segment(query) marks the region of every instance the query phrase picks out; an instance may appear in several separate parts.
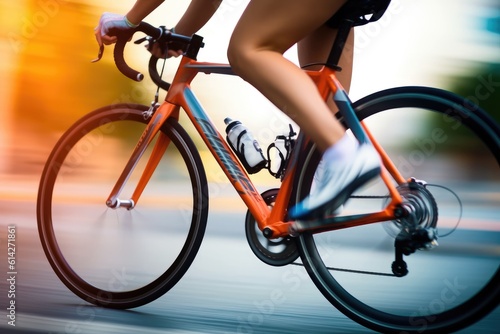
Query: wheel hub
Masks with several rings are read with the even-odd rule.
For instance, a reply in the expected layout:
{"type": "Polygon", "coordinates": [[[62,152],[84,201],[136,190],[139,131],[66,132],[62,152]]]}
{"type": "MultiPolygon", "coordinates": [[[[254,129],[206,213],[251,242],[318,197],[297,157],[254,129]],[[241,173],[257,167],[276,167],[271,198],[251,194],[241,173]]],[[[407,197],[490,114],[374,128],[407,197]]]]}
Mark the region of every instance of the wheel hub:
{"type": "MultiPolygon", "coordinates": [[[[402,207],[403,213],[400,218],[383,224],[384,227],[389,234],[394,237],[397,237],[401,232],[412,233],[420,229],[435,229],[437,224],[438,214],[438,210],[436,202],[431,193],[427,190],[425,181],[413,179],[409,183],[398,186],[397,188],[403,199],[402,207]]],[[[386,206],[387,202],[383,204],[386,206]]]]}

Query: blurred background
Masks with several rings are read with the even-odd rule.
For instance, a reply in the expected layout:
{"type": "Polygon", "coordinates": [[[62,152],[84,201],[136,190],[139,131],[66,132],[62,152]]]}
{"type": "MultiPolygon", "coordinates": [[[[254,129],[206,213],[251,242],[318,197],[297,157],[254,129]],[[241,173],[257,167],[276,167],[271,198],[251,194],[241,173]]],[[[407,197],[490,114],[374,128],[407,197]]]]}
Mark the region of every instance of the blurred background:
{"type": "MultiPolygon", "coordinates": [[[[63,131],[79,117],[103,105],[127,101],[149,104],[156,90],[150,81],[135,83],[123,77],[113,66],[111,48],[106,49],[102,62],[91,64],[98,51],[93,32],[102,11],[125,13],[134,1],[54,0],[25,0],[11,1],[1,0],[0,5],[0,75],[0,175],[37,179],[50,148],[63,131]]],[[[351,92],[354,100],[374,91],[400,85],[427,85],[452,90],[471,99],[499,119],[500,79],[500,3],[496,0],[464,0],[420,1],[394,0],[380,22],[357,28],[353,87],[351,92]]],[[[275,133],[287,128],[287,120],[247,84],[236,78],[202,76],[194,82],[197,94],[217,125],[223,126],[222,119],[227,116],[240,119],[252,129],[263,145],[274,139],[275,133]],[[225,94],[230,88],[232,94],[225,94]]],[[[201,32],[208,46],[200,52],[200,60],[226,62],[225,50],[233,27],[245,6],[246,0],[224,2],[214,18],[201,32]]],[[[173,26],[190,1],[167,1],[147,19],[151,24],[173,26]]],[[[138,46],[130,46],[126,57],[134,67],[144,71],[148,53],[138,46]]],[[[167,75],[171,75],[176,60],[167,62],[167,75]]],[[[295,59],[295,49],[286,54],[291,59],[295,59]]]]}
{"type": "MultiPolygon", "coordinates": [[[[19,311],[42,316],[32,321],[32,328],[38,328],[50,317],[65,313],[67,320],[74,317],[76,301],[67,289],[52,289],[58,282],[44,257],[37,238],[35,209],[38,184],[43,167],[52,147],[65,130],[80,117],[102,106],[123,102],[150,104],[157,89],[148,78],[139,84],[123,77],[114,66],[111,48],[107,48],[101,61],[93,64],[98,48],[94,35],[94,29],[103,11],[125,13],[133,5],[134,0],[0,0],[0,225],[22,224],[24,229],[19,229],[25,268],[19,290],[27,296],[19,311]]],[[[355,62],[351,94],[353,101],[382,89],[405,85],[432,86],[457,92],[488,111],[496,120],[500,122],[500,0],[393,0],[384,17],[378,22],[356,29],[355,62]]],[[[256,283],[265,281],[250,275],[275,275],[274,268],[265,271],[256,265],[262,265],[249,251],[244,236],[216,239],[233,228],[241,232],[245,209],[230,187],[218,187],[218,183],[226,182],[213,159],[198,140],[199,146],[211,186],[212,216],[222,227],[205,240],[219,259],[233,256],[233,267],[226,266],[224,261],[211,261],[206,252],[193,278],[179,291],[187,293],[174,298],[174,303],[154,304],[143,312],[117,314],[77,307],[77,312],[100,312],[101,320],[130,318],[133,325],[143,326],[145,322],[157,323],[161,330],[166,326],[191,326],[198,324],[199,319],[183,318],[192,311],[194,303],[184,295],[206,297],[206,309],[211,310],[213,299],[233,291],[225,286],[238,287],[247,297],[228,296],[227,308],[233,310],[234,301],[243,297],[250,305],[261,297],[257,293],[268,293],[270,288],[256,283]],[[216,279],[227,279],[230,283],[214,283],[216,288],[205,286],[211,273],[218,270],[224,273],[216,279]],[[223,242],[242,249],[231,254],[221,246],[223,242]],[[175,314],[175,321],[163,318],[163,314],[175,314]],[[242,261],[240,253],[250,257],[242,261]]],[[[275,137],[288,129],[289,120],[250,86],[237,77],[200,75],[193,83],[194,91],[220,131],[224,130],[224,118],[228,116],[240,120],[250,128],[262,147],[266,147],[275,137]]],[[[200,60],[226,63],[226,48],[233,28],[249,0],[232,0],[223,2],[215,16],[199,33],[205,38],[206,46],[199,54],[200,60]]],[[[284,332],[301,323],[305,329],[319,321],[309,302],[327,303],[304,283],[301,290],[287,295],[291,301],[296,294],[297,304],[305,306],[296,310],[300,316],[289,316],[284,332]]],[[[145,20],[154,25],[174,26],[188,5],[188,0],[166,0],[164,4],[145,20]]],[[[422,119],[400,122],[392,117],[390,125],[387,121],[373,125],[383,129],[391,126],[391,132],[399,135],[425,128],[439,128],[432,120],[422,119]]],[[[149,54],[143,47],[130,44],[126,51],[126,58],[132,67],[145,73],[149,54]]],[[[221,315],[228,318],[229,329],[239,325],[239,314],[247,315],[248,305],[241,304],[234,314],[220,311],[213,323],[219,324],[221,315]]],[[[255,177],[258,187],[273,188],[276,182],[265,171],[255,177]]],[[[484,334],[498,329],[498,312],[484,326],[484,334]]],[[[172,77],[178,58],[167,61],[166,78],[172,77]]],[[[498,198],[498,186],[488,183],[492,199],[498,198]]],[[[296,52],[293,47],[285,55],[296,62],[296,52]]],[[[338,327],[342,333],[361,333],[360,327],[348,331],[338,327]]],[[[496,222],[498,211],[492,211],[488,219],[496,222]]],[[[447,173],[448,169],[439,164],[439,172],[447,173]]],[[[492,253],[495,262],[499,251],[496,247],[492,253]]],[[[272,318],[273,324],[281,328],[282,324],[272,318]]],[[[23,325],[29,322],[28,317],[22,317],[23,325]]],[[[191,130],[184,117],[180,120],[191,130]]],[[[104,332],[101,328],[88,332],[104,332]]],[[[6,240],[2,231],[0,241],[6,240]]],[[[330,312],[331,305],[323,306],[330,312]]],[[[2,280],[1,292],[6,283],[2,280]]]]}

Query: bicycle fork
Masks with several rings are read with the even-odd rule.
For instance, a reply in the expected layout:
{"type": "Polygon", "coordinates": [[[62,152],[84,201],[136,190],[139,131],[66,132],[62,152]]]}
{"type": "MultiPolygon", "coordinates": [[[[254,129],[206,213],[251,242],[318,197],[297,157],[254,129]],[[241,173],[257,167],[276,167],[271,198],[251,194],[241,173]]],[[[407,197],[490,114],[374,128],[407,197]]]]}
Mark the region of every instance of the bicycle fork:
{"type": "Polygon", "coordinates": [[[168,118],[173,116],[177,117],[179,110],[178,106],[170,104],[162,104],[159,108],[153,115],[151,120],[144,131],[129,160],[106,201],[106,205],[110,208],[114,209],[123,208],[130,210],[134,208],[168,146],[170,142],[168,136],[160,132],[150,157],[147,163],[132,195],[130,199],[120,199],[119,197],[137,164],[157,134],[164,123],[168,118]]]}

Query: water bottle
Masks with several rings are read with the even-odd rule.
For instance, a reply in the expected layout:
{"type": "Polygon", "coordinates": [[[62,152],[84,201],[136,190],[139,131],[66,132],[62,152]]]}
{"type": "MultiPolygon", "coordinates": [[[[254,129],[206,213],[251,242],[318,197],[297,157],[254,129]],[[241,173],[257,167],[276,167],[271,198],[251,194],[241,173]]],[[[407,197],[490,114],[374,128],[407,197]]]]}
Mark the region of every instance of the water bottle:
{"type": "Polygon", "coordinates": [[[257,141],[253,137],[246,127],[242,125],[240,121],[234,120],[230,118],[225,118],[224,121],[227,126],[226,127],[227,141],[244,166],[248,173],[253,174],[258,172],[266,166],[267,162],[257,141]]]}

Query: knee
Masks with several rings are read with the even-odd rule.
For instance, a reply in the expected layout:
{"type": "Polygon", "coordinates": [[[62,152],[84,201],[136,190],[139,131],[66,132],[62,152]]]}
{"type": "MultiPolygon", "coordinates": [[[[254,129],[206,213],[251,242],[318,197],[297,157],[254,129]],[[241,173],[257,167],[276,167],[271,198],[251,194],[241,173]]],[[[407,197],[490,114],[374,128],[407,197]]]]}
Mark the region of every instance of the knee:
{"type": "Polygon", "coordinates": [[[245,69],[250,67],[249,61],[250,59],[248,48],[245,44],[231,38],[227,51],[227,57],[232,69],[236,74],[240,76],[244,76],[245,69]]]}

